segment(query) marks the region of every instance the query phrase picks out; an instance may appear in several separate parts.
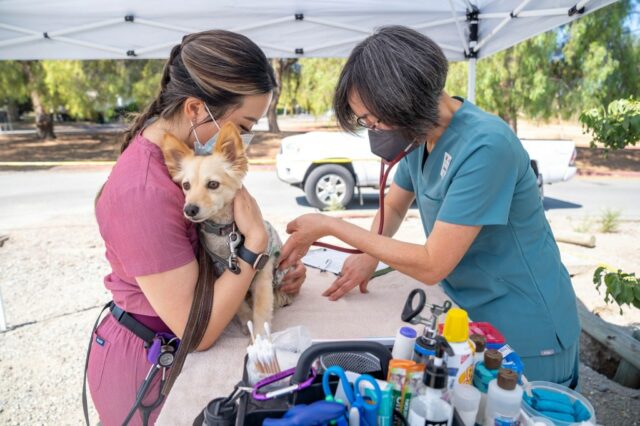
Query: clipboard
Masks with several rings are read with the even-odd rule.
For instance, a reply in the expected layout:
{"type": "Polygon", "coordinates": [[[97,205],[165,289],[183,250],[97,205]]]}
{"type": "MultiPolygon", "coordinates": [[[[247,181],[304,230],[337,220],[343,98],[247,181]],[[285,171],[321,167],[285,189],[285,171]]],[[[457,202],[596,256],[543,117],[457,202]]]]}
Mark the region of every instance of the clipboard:
{"type": "MultiPolygon", "coordinates": [[[[321,270],[323,272],[330,272],[338,276],[342,270],[342,268],[344,263],[349,254],[335,250],[324,248],[311,250],[302,258],[302,262],[307,266],[321,270]]],[[[372,278],[385,274],[394,270],[383,262],[379,262],[374,273],[373,273],[372,278]]]]}

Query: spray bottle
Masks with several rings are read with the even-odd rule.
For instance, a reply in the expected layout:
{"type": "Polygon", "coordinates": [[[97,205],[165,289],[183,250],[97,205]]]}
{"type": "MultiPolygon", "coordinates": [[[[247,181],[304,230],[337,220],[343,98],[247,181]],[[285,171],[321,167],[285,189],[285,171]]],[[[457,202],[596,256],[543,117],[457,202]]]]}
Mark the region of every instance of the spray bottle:
{"type": "Polygon", "coordinates": [[[443,333],[444,337],[452,348],[454,355],[447,358],[447,363],[449,370],[449,389],[453,388],[454,383],[466,384],[471,385],[473,380],[474,364],[475,347],[473,342],[469,340],[469,324],[467,312],[459,308],[451,308],[446,315],[443,333]]]}
{"type": "Polygon", "coordinates": [[[448,371],[446,362],[444,360],[445,353],[453,357],[453,351],[451,347],[443,337],[437,335],[436,339],[435,356],[428,361],[424,371],[423,379],[424,387],[420,391],[419,395],[411,400],[408,422],[410,426],[445,425],[451,426],[453,415],[453,407],[444,399],[445,393],[448,387],[448,371]]]}

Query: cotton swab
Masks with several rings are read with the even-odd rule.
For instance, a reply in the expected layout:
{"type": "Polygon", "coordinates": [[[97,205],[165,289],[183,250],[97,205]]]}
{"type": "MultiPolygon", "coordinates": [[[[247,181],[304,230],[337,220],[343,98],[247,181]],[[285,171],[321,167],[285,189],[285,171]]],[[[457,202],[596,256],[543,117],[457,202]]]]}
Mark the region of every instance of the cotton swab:
{"type": "Polygon", "coordinates": [[[277,358],[277,354],[272,341],[270,325],[266,321],[264,324],[264,329],[265,333],[264,337],[259,334],[254,334],[254,329],[252,321],[248,321],[247,326],[251,334],[252,344],[247,347],[247,351],[249,360],[255,367],[256,370],[263,374],[275,374],[281,371],[277,358]]]}
{"type": "Polygon", "coordinates": [[[250,319],[247,323],[247,326],[249,330],[253,344],[255,344],[256,340],[255,339],[253,323],[250,319]]]}
{"type": "Polygon", "coordinates": [[[270,326],[268,322],[265,322],[264,324],[264,328],[267,339],[270,343],[273,343],[271,337],[271,333],[270,326]]]}

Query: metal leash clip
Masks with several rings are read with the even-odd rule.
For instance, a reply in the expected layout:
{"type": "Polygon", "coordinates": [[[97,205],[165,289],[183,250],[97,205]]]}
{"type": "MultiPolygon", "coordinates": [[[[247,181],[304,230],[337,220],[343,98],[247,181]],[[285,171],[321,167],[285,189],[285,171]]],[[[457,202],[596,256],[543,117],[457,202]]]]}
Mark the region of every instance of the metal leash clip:
{"type": "Polygon", "coordinates": [[[236,227],[234,223],[232,232],[229,233],[228,239],[228,243],[230,254],[228,260],[228,266],[231,271],[238,273],[239,271],[238,263],[237,258],[237,249],[242,243],[242,238],[240,234],[236,231],[236,227]]]}

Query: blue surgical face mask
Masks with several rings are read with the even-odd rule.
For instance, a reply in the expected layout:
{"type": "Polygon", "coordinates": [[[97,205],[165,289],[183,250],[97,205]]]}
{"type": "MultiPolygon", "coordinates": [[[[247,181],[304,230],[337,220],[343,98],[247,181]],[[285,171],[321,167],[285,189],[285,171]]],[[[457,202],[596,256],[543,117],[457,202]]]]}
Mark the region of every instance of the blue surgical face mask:
{"type": "MultiPolygon", "coordinates": [[[[210,155],[212,152],[218,137],[220,131],[220,127],[215,119],[211,113],[205,102],[204,106],[211,119],[218,129],[218,131],[208,140],[203,144],[200,140],[197,134],[196,127],[199,125],[192,123],[192,130],[194,134],[196,140],[194,143],[194,151],[196,155],[210,155]]],[[[240,135],[242,139],[245,149],[249,146],[254,135],[255,134],[249,133],[245,134],[240,135]]]]}

